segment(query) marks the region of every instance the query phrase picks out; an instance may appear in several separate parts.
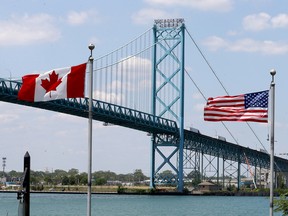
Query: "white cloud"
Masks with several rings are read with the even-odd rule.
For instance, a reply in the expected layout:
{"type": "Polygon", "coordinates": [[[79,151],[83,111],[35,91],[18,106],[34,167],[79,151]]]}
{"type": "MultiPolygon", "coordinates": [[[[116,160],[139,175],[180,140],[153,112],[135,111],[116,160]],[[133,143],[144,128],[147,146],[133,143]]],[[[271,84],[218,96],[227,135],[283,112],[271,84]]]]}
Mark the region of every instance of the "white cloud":
{"type": "Polygon", "coordinates": [[[31,16],[27,14],[23,16],[13,16],[7,20],[0,20],[0,46],[21,45],[25,45],[34,43],[49,42],[57,41],[61,36],[60,32],[53,24],[54,20],[52,16],[46,14],[40,13],[42,14],[31,15],[31,16]]]}
{"type": "Polygon", "coordinates": [[[150,59],[134,56],[130,56],[126,57],[128,58],[122,59],[121,66],[123,70],[126,74],[127,76],[135,71],[135,69],[139,68],[139,67],[147,69],[145,70],[141,70],[137,69],[141,72],[139,73],[144,73],[144,74],[148,73],[149,75],[149,71],[151,68],[151,61],[150,59]]]}
{"type": "Polygon", "coordinates": [[[166,12],[162,10],[150,8],[145,8],[147,9],[143,9],[132,15],[132,19],[134,23],[139,24],[151,24],[151,21],[152,23],[154,19],[160,19],[169,17],[173,16],[172,17],[178,16],[176,14],[174,15],[170,13],[166,12]]]}
{"type": "Polygon", "coordinates": [[[97,22],[99,19],[96,12],[91,10],[87,11],[79,11],[81,12],[71,11],[67,16],[67,22],[72,25],[80,25],[84,24],[88,22],[97,22]]]}
{"type": "Polygon", "coordinates": [[[161,5],[174,7],[177,6],[188,7],[197,9],[205,11],[214,11],[223,12],[230,11],[232,8],[233,1],[231,0],[216,0],[218,1],[212,0],[165,0],[146,0],[146,2],[152,5],[161,5]]]}
{"type": "Polygon", "coordinates": [[[278,14],[277,16],[273,17],[271,15],[261,12],[263,13],[249,15],[243,18],[242,25],[243,23],[243,28],[248,31],[259,31],[271,28],[283,28],[288,27],[288,14],[278,14]]]}
{"type": "Polygon", "coordinates": [[[276,16],[271,19],[272,26],[275,28],[288,27],[288,14],[280,14],[276,16]]]}
{"type": "Polygon", "coordinates": [[[265,13],[260,13],[258,14],[249,15],[245,17],[244,16],[243,23],[243,28],[246,30],[254,31],[258,31],[269,28],[270,27],[270,23],[271,17],[269,14],[265,13]]]}
{"type": "Polygon", "coordinates": [[[93,96],[94,94],[94,98],[97,98],[99,100],[106,101],[114,104],[118,104],[126,97],[122,94],[117,94],[113,92],[108,92],[108,93],[104,91],[94,91],[93,96]]]}
{"type": "Polygon", "coordinates": [[[204,44],[208,47],[209,47],[210,50],[215,51],[224,47],[227,47],[228,46],[226,41],[222,38],[216,36],[212,36],[204,40],[204,44]]]}
{"type": "Polygon", "coordinates": [[[204,45],[205,45],[214,51],[221,49],[228,50],[226,51],[241,52],[254,52],[271,55],[276,55],[287,54],[288,52],[288,44],[286,43],[271,41],[265,40],[267,41],[258,41],[251,39],[247,38],[238,40],[233,42],[224,40],[225,39],[218,37],[214,36],[208,38],[204,41],[204,45]]]}

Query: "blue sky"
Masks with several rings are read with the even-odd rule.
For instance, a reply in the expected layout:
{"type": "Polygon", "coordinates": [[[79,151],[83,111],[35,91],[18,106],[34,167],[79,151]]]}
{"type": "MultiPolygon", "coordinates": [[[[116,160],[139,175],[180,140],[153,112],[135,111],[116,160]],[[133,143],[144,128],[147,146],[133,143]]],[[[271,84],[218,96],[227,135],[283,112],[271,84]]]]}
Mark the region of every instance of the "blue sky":
{"type": "MultiPolygon", "coordinates": [[[[94,56],[101,56],[127,43],[152,27],[155,18],[184,18],[187,29],[202,51],[230,95],[253,92],[268,89],[271,81],[270,69],[275,68],[277,72],[275,79],[276,85],[276,102],[275,153],[288,152],[286,141],[287,141],[288,120],[286,103],[288,75],[287,68],[288,46],[288,12],[287,14],[288,2],[276,0],[183,0],[91,1],[68,1],[44,0],[8,1],[0,0],[1,5],[0,22],[0,77],[16,79],[26,74],[43,72],[55,68],[70,66],[86,61],[89,55],[88,44],[95,43],[94,56]]],[[[22,171],[24,154],[28,150],[32,158],[32,170],[45,170],[77,168],[81,171],[87,171],[87,119],[0,102],[1,149],[0,157],[7,157],[7,170],[22,171]]],[[[103,127],[101,122],[94,121],[93,170],[109,170],[119,173],[128,173],[140,168],[148,176],[150,164],[150,139],[145,133],[118,127],[103,127]]],[[[185,126],[198,128],[202,133],[212,136],[220,135],[226,137],[228,141],[234,142],[220,123],[208,123],[203,121],[203,108],[205,101],[187,77],[186,82],[185,126]]],[[[186,68],[206,97],[224,95],[226,94],[215,78],[190,39],[186,35],[186,68]]],[[[263,148],[245,123],[228,122],[227,125],[240,144],[255,149],[263,148]]],[[[269,124],[261,124],[251,123],[252,127],[265,147],[269,151],[269,142],[266,140],[270,129],[269,124]]]]}

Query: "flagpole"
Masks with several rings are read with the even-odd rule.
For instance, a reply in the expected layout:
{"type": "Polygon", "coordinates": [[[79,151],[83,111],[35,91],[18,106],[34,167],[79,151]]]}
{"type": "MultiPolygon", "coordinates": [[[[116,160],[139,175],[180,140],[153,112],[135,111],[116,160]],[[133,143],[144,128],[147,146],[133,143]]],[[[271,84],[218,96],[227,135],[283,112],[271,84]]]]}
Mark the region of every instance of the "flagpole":
{"type": "Polygon", "coordinates": [[[274,121],[275,115],[275,88],[274,77],[276,74],[276,70],[272,69],[270,72],[272,79],[270,87],[271,91],[271,108],[270,106],[271,112],[271,122],[270,141],[270,216],[273,216],[273,209],[274,183],[273,184],[274,176],[274,135],[275,119],[274,121]]]}
{"type": "Polygon", "coordinates": [[[92,110],[92,106],[93,86],[93,63],[94,59],[92,55],[92,52],[95,47],[93,44],[89,44],[88,48],[90,49],[91,53],[89,59],[89,75],[90,73],[89,80],[89,110],[88,115],[89,113],[88,128],[88,180],[87,185],[88,183],[87,200],[87,216],[91,216],[91,190],[92,182],[91,184],[92,179],[91,175],[92,171],[92,115],[93,115],[92,110]]]}

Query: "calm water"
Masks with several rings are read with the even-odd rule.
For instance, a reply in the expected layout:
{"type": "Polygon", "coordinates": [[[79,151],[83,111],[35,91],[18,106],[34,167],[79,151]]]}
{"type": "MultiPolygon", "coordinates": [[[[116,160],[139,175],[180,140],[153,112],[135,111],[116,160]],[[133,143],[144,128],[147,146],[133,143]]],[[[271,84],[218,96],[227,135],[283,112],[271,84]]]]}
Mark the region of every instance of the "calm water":
{"type": "MultiPolygon", "coordinates": [[[[173,196],[119,195],[92,195],[92,216],[134,216],[138,215],[143,216],[188,216],[218,216],[253,216],[257,215],[262,216],[269,215],[269,197],[236,197],[202,196],[173,196]]],[[[87,195],[83,194],[31,194],[31,199],[30,216],[86,216],[87,195]]],[[[0,216],[18,216],[18,201],[15,193],[0,193],[0,216]]],[[[281,216],[281,212],[273,215],[281,216]]]]}

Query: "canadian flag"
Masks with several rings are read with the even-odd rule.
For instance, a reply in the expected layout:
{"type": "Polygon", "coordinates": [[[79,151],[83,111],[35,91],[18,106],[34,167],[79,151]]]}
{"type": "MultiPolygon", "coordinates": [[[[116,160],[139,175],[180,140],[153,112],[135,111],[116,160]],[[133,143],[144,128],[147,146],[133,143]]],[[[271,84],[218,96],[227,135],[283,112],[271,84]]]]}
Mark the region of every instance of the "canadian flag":
{"type": "Polygon", "coordinates": [[[31,74],[23,76],[22,79],[23,83],[21,88],[18,93],[18,100],[31,101],[29,102],[43,101],[47,101],[59,99],[70,98],[84,97],[85,76],[86,68],[86,63],[75,66],[69,67],[51,70],[42,74],[31,74]]]}

